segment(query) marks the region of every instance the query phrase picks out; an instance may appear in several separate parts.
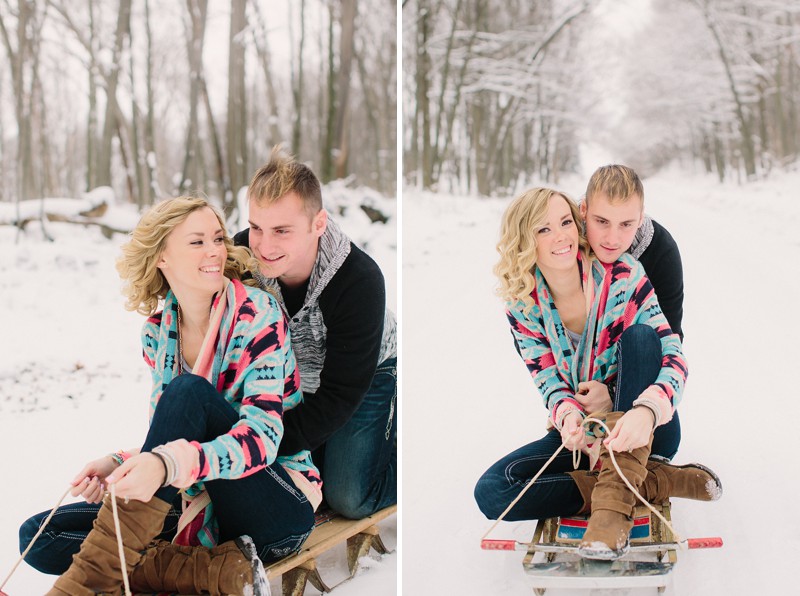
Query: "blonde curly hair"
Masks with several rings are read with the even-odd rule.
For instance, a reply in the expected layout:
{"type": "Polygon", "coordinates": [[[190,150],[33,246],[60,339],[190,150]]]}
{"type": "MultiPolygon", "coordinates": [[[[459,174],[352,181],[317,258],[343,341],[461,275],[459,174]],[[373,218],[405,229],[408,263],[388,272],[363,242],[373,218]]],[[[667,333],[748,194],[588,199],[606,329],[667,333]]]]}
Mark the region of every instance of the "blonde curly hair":
{"type": "Polygon", "coordinates": [[[142,216],[135,229],[131,232],[129,241],[121,247],[122,255],[117,259],[116,268],[124,284],[122,292],[126,299],[125,308],[149,316],[158,310],[160,300],[164,299],[170,287],[166,279],[157,264],[166,244],[166,240],[175,227],[185,221],[191,213],[204,208],[210,208],[218,219],[223,232],[223,241],[228,254],[223,274],[228,278],[241,280],[245,273],[258,270],[258,261],[248,249],[234,246],[231,238],[227,233],[223,217],[218,210],[204,198],[183,196],[165,200],[153,206],[142,216]]]}
{"type": "Polygon", "coordinates": [[[574,220],[579,230],[579,250],[588,255],[588,243],[583,229],[579,224],[581,217],[577,206],[565,193],[547,188],[534,188],[526,191],[514,199],[507,208],[502,219],[500,239],[496,246],[500,259],[493,269],[500,282],[497,294],[506,301],[524,301],[526,312],[535,304],[530,296],[535,287],[534,269],[537,258],[537,243],[535,231],[545,223],[550,199],[554,196],[561,196],[568,204],[574,220]]]}

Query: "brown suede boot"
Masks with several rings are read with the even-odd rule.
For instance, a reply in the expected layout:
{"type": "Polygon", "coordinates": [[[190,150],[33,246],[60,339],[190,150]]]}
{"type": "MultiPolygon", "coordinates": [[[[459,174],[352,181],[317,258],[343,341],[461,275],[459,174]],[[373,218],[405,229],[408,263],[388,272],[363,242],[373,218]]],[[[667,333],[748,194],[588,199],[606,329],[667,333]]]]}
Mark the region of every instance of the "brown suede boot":
{"type": "Polygon", "coordinates": [[[138,592],[176,592],[182,594],[194,594],[209,593],[213,596],[232,594],[251,594],[255,596],[269,595],[269,587],[263,567],[252,541],[247,535],[233,541],[229,541],[210,549],[203,547],[181,546],[163,541],[148,549],[130,575],[131,590],[138,592]]]}
{"type": "Polygon", "coordinates": [[[676,466],[669,463],[650,459],[647,464],[648,473],[640,492],[651,503],[664,503],[671,497],[684,498],[703,501],[713,501],[719,499],[722,494],[722,485],[718,476],[710,469],[700,464],[694,463],[676,466]]]}
{"type": "MultiPolygon", "coordinates": [[[[695,463],[680,465],[674,465],[665,460],[650,459],[647,464],[647,475],[639,491],[649,503],[664,504],[671,498],[683,498],[702,501],[714,501],[719,499],[723,492],[721,480],[712,470],[701,464],[695,463]]],[[[597,482],[597,472],[579,470],[567,473],[573,478],[584,500],[584,506],[573,515],[585,515],[591,512],[591,494],[597,482]]]]}
{"type": "MultiPolygon", "coordinates": [[[[602,444],[600,454],[602,464],[597,483],[592,491],[591,508],[592,513],[586,531],[577,551],[583,557],[592,559],[615,560],[627,553],[629,533],[633,525],[632,513],[637,499],[617,473],[606,446],[602,444]]],[[[647,475],[646,463],[651,450],[652,433],[648,444],[628,452],[614,452],[616,461],[621,471],[632,485],[638,490],[647,475]]],[[[624,412],[611,412],[606,417],[606,424],[611,431],[624,412]]]]}
{"type": "MultiPolygon", "coordinates": [[[[57,580],[46,596],[92,596],[96,594],[120,594],[123,583],[122,569],[120,561],[110,495],[106,495],[91,532],[87,535],[67,572],[57,580]]],[[[126,574],[140,560],[142,551],[163,528],[164,520],[170,508],[170,504],[153,497],[149,502],[116,500],[126,563],[126,574]]]]}

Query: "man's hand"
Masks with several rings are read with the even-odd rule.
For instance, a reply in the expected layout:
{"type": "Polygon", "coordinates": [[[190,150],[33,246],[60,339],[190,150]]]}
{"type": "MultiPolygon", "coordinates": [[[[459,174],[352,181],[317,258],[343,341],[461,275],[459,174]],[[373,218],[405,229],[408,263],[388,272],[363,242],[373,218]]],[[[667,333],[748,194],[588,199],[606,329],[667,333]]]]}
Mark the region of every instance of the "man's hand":
{"type": "Polygon", "coordinates": [[[586,446],[586,433],[581,425],[583,418],[579,412],[573,411],[566,415],[562,422],[561,435],[562,441],[567,449],[573,450],[578,449],[583,450],[586,446]]]}
{"type": "Polygon", "coordinates": [[[72,488],[69,493],[73,496],[82,496],[89,503],[101,503],[105,490],[105,484],[108,476],[117,468],[118,464],[109,454],[85,465],[83,469],[79,472],[71,482],[72,488]]]}
{"type": "Polygon", "coordinates": [[[629,451],[647,445],[654,430],[654,417],[651,411],[645,407],[637,407],[628,411],[620,418],[608,437],[604,439],[604,444],[610,449],[617,451],[629,451]]]}
{"type": "Polygon", "coordinates": [[[574,396],[575,400],[579,402],[586,412],[593,413],[607,412],[612,410],[612,402],[606,385],[601,382],[592,380],[587,382],[582,382],[578,384],[578,393],[574,396]]]}
{"type": "Polygon", "coordinates": [[[155,493],[162,485],[165,479],[165,469],[164,465],[158,456],[148,452],[144,452],[130,458],[107,477],[108,484],[114,484],[116,496],[120,498],[133,499],[145,502],[149,501],[155,493]]]}

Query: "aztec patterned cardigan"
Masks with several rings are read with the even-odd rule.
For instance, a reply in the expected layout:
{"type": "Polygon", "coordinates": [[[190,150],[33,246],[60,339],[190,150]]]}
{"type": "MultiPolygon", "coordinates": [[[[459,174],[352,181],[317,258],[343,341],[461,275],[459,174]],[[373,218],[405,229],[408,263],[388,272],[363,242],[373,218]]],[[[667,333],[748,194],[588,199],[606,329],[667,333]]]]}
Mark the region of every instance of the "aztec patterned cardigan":
{"type": "MultiPolygon", "coordinates": [[[[294,479],[301,475],[309,484],[317,493],[321,488],[321,479],[308,451],[277,457],[277,449],[283,433],[282,414],[301,402],[300,379],[286,321],[275,299],[268,293],[233,280],[227,286],[227,304],[223,315],[212,367],[212,384],[240,415],[240,419],[227,433],[205,443],[191,442],[199,451],[200,470],[195,484],[185,491],[188,496],[195,496],[203,491],[203,481],[242,478],[257,472],[277,461],[294,479]]],[[[166,297],[163,311],[155,314],[145,322],[142,333],[143,356],[152,373],[153,385],[150,403],[150,421],[165,387],[179,374],[180,353],[177,326],[177,302],[171,290],[166,297]]],[[[218,534],[211,506],[206,509],[202,526],[197,538],[199,543],[212,547],[218,534]]],[[[213,303],[215,308],[219,301],[218,296],[213,303]]]]}
{"type": "Polygon", "coordinates": [[[579,253],[579,269],[583,286],[593,298],[586,325],[578,345],[573,349],[546,282],[539,269],[535,270],[536,286],[531,295],[535,303],[528,310],[523,301],[507,302],[506,313],[521,355],[539,390],[550,413],[552,423],[559,429],[566,414],[575,410],[587,414],[574,398],[579,382],[593,380],[610,383],[617,375],[617,342],[625,329],[634,324],[645,324],[654,328],[660,338],[662,349],[662,365],[655,383],[646,389],[633,403],[649,406],[656,418],[656,426],[669,421],[680,399],[688,371],[678,336],[673,334],[641,265],[628,253],[612,264],[604,264],[594,258],[589,262],[579,253]]]}

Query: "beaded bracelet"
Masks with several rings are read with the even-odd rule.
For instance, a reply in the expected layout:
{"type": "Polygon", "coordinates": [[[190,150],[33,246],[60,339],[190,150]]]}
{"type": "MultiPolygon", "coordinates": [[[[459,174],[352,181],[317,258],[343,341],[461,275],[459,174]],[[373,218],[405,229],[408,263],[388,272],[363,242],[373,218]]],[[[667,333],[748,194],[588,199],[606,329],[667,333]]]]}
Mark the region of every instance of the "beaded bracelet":
{"type": "Polygon", "coordinates": [[[119,465],[122,465],[129,457],[130,459],[131,454],[123,450],[113,453],[109,454],[112,459],[119,465]]]}

